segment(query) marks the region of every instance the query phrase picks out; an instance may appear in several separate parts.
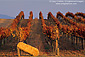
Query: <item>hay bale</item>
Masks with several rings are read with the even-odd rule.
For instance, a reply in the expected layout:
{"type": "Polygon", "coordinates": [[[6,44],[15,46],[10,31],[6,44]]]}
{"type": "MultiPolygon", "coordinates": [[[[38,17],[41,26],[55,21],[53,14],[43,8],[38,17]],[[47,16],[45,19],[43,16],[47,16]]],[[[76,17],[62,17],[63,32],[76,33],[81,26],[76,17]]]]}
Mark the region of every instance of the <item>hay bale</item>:
{"type": "Polygon", "coordinates": [[[39,54],[39,50],[36,48],[29,45],[22,42],[20,42],[17,44],[17,48],[18,48],[24,51],[25,52],[26,52],[34,56],[38,56],[39,54]]]}

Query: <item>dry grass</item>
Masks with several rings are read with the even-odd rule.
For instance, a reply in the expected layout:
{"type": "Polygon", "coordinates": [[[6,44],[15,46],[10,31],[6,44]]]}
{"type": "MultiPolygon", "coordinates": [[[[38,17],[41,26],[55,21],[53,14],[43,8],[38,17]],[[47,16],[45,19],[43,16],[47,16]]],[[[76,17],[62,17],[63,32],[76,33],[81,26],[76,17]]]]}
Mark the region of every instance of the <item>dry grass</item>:
{"type": "Polygon", "coordinates": [[[13,21],[13,19],[0,19],[0,27],[6,27],[10,26],[10,25],[13,21]]]}

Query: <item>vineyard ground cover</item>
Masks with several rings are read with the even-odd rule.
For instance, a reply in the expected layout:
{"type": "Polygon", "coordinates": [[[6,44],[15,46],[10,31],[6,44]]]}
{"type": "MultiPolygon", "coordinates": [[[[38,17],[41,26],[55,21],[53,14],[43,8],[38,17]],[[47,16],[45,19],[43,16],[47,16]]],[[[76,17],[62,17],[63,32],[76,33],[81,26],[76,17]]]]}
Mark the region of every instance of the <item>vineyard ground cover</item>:
{"type": "Polygon", "coordinates": [[[22,19],[20,22],[19,27],[27,27],[27,25],[28,19],[22,19]]]}
{"type": "MultiPolygon", "coordinates": [[[[47,57],[45,56],[50,56],[48,57],[53,56],[54,57],[54,53],[53,55],[51,46],[46,43],[45,39],[47,38],[42,32],[41,20],[36,18],[34,20],[33,18],[31,25],[32,23],[30,35],[26,41],[28,45],[29,44],[39,49],[40,53],[40,56],[47,57]]],[[[63,34],[62,33],[61,31],[60,34],[61,35],[59,41],[60,55],[61,56],[66,56],[64,57],[69,56],[85,56],[85,50],[82,50],[77,47],[79,46],[76,46],[76,48],[72,45],[71,44],[71,39],[67,39],[69,38],[65,36],[67,35],[63,34]]],[[[11,57],[15,56],[13,57],[19,57],[17,55],[16,44],[19,42],[17,40],[13,38],[11,40],[11,36],[10,36],[6,44],[1,46],[0,51],[0,56],[13,56],[11,57]]],[[[28,19],[25,20],[25,19],[21,21],[19,25],[19,26],[26,27],[27,25],[27,23],[28,19]]],[[[46,25],[50,25],[48,24],[52,25],[50,24],[55,25],[55,22],[45,19],[46,25]]],[[[28,55],[27,53],[26,55],[26,53],[22,51],[21,54],[29,56],[28,55]]],[[[10,23],[9,21],[8,24],[10,23]]]]}

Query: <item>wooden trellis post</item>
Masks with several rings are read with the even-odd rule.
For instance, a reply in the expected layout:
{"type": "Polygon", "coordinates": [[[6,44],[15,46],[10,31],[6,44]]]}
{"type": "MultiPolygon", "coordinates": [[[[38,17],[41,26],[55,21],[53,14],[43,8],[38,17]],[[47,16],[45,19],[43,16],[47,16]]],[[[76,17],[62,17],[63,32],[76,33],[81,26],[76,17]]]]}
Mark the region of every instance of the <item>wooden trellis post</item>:
{"type": "Polygon", "coordinates": [[[72,36],[71,39],[71,40],[73,46],[73,42],[74,40],[72,36]]]}
{"type": "Polygon", "coordinates": [[[55,51],[56,49],[56,55],[59,55],[59,51],[58,44],[58,40],[56,40],[56,46],[55,51]]]}
{"type": "Polygon", "coordinates": [[[5,39],[6,38],[2,39],[2,45],[5,45],[5,39]]]}
{"type": "Polygon", "coordinates": [[[84,40],[85,39],[81,38],[82,49],[84,49],[83,45],[84,47],[84,40]]]}
{"type": "Polygon", "coordinates": [[[17,46],[18,57],[20,57],[20,50],[17,46]]]}
{"type": "Polygon", "coordinates": [[[0,47],[2,44],[2,40],[0,40],[0,47]]]}
{"type": "Polygon", "coordinates": [[[77,36],[76,40],[76,44],[77,46],[79,42],[79,38],[77,36]]]}
{"type": "Polygon", "coordinates": [[[75,45],[74,45],[76,49],[76,37],[74,35],[74,41],[75,45]]]}
{"type": "Polygon", "coordinates": [[[76,38],[76,46],[78,44],[77,37],[76,38]]]}
{"type": "Polygon", "coordinates": [[[74,37],[75,39],[75,45],[76,43],[76,37],[74,37]]]}

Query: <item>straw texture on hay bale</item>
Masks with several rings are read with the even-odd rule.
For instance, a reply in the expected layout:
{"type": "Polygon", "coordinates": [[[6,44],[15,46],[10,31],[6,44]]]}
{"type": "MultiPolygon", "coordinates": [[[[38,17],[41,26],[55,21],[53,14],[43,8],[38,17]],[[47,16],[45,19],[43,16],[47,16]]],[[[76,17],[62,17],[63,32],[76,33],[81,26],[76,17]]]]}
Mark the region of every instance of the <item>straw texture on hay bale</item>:
{"type": "Polygon", "coordinates": [[[19,42],[17,46],[17,48],[18,48],[24,51],[29,53],[30,54],[34,56],[38,56],[39,54],[39,50],[36,48],[29,45],[22,42],[19,42]]]}

